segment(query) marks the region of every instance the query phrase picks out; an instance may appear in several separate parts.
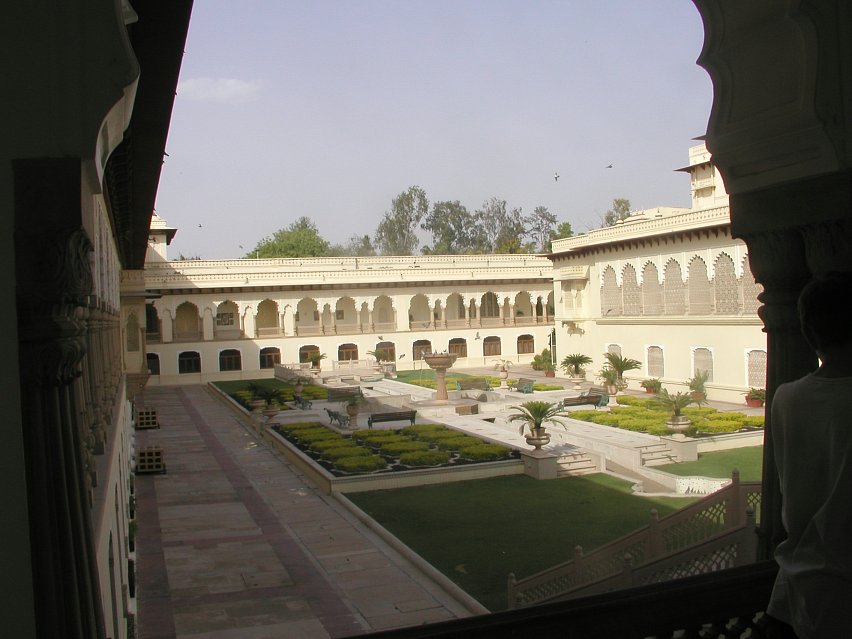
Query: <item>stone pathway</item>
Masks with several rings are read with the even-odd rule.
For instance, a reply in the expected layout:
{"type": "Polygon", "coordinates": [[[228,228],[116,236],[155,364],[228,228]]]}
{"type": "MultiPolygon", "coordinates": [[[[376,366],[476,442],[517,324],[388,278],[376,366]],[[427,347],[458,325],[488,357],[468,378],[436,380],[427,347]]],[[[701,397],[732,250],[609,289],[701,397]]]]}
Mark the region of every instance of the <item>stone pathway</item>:
{"type": "Polygon", "coordinates": [[[136,477],[137,523],[138,638],[147,639],[188,638],[235,639],[340,637],[467,616],[467,609],[379,539],[332,499],[319,493],[279,457],[257,441],[203,386],[150,388],[145,392],[145,404],[157,408],[162,429],[137,432],[136,446],[162,445],[168,474],[136,477]]]}

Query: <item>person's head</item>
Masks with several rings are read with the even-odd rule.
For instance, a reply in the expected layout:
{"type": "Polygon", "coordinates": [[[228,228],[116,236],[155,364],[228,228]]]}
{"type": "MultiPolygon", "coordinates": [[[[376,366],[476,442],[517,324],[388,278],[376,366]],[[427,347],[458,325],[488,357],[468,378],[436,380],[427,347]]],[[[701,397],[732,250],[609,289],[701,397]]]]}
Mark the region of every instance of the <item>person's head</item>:
{"type": "Polygon", "coordinates": [[[852,342],[852,272],[831,272],[816,277],[804,287],[800,294],[798,302],[798,310],[803,332],[807,340],[820,354],[852,342]]]}

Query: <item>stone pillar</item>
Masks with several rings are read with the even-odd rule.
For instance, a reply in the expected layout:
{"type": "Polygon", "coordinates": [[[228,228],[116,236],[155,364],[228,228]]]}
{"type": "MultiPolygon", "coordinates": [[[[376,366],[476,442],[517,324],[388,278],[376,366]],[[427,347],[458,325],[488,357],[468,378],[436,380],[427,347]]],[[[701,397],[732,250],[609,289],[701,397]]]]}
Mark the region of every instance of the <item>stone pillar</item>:
{"type": "Polygon", "coordinates": [[[214,331],[214,320],[212,311],[209,307],[203,308],[202,325],[202,338],[206,341],[210,341],[214,339],[215,332],[214,331]]]}
{"type": "Polygon", "coordinates": [[[291,308],[285,308],[285,312],[282,316],[282,323],[285,335],[295,335],[295,315],[291,308]]]}
{"type": "Polygon", "coordinates": [[[161,320],[161,339],[163,343],[171,343],[173,340],[173,336],[174,320],[170,309],[165,309],[160,312],[161,320]]]}
{"type": "Polygon", "coordinates": [[[251,339],[257,337],[256,324],[256,315],[254,314],[252,306],[246,306],[243,313],[243,333],[245,337],[251,339]]]}
{"type": "MultiPolygon", "coordinates": [[[[17,286],[16,302],[19,339],[18,367],[21,384],[22,433],[25,453],[32,556],[33,589],[40,636],[103,637],[103,621],[90,515],[92,444],[90,424],[80,421],[81,386],[74,387],[86,355],[89,333],[87,309],[93,289],[90,256],[93,247],[82,225],[81,196],[81,162],[74,158],[18,160],[13,163],[17,286]]],[[[90,362],[93,368],[103,363],[94,358],[90,362]]]]}

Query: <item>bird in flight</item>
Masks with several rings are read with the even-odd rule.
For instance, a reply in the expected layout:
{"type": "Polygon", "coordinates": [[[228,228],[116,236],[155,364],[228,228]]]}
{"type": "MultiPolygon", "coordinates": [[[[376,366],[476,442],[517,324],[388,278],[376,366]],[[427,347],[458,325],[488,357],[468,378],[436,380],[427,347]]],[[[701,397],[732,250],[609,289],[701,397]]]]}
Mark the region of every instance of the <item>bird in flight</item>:
{"type": "Polygon", "coordinates": [[[604,168],[610,169],[613,168],[613,164],[609,164],[609,165],[604,168]]]}
{"type": "Polygon", "coordinates": [[[557,181],[558,181],[559,177],[560,177],[557,171],[556,173],[555,171],[554,176],[554,180],[557,181]]]}

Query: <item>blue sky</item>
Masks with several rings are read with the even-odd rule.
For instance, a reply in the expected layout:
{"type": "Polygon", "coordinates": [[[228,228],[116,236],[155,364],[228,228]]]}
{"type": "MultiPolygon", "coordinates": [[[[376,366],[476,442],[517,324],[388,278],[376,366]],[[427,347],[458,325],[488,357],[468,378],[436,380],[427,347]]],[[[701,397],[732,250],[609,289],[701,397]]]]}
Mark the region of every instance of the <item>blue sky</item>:
{"type": "Polygon", "coordinates": [[[695,63],[704,41],[700,17],[690,0],[456,1],[195,0],[156,207],[156,211],[179,230],[169,253],[216,258],[240,257],[264,237],[302,216],[309,216],[329,242],[344,243],[354,234],[371,234],[396,195],[415,183],[425,189],[430,201],[459,200],[472,211],[492,196],[529,212],[541,204],[580,232],[596,227],[616,196],[629,198],[633,208],[689,205],[689,178],[672,170],[687,163],[687,148],[705,131],[712,95],[710,79],[695,63]]]}

